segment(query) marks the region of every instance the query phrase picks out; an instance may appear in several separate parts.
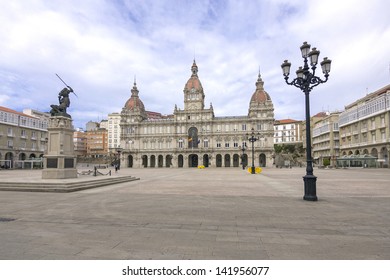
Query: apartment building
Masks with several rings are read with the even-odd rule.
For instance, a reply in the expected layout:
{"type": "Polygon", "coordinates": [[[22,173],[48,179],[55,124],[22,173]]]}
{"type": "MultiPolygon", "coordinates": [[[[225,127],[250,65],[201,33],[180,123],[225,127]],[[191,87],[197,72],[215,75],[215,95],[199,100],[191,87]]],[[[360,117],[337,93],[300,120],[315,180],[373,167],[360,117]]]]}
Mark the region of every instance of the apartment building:
{"type": "Polygon", "coordinates": [[[346,160],[349,155],[351,158],[350,162],[355,166],[364,166],[365,160],[369,156],[375,158],[377,167],[389,168],[390,134],[390,84],[362,98],[345,107],[345,111],[340,114],[339,123],[341,143],[340,144],[340,153],[346,160]]]}
{"type": "Polygon", "coordinates": [[[312,132],[312,155],[314,163],[319,166],[327,166],[336,167],[336,160],[339,156],[340,143],[339,142],[339,112],[334,112],[318,120],[314,125],[312,132]]]}
{"type": "Polygon", "coordinates": [[[302,121],[299,121],[291,119],[283,119],[281,120],[276,120],[274,126],[274,144],[293,144],[302,143],[302,121]]]}
{"type": "Polygon", "coordinates": [[[47,140],[48,135],[47,130],[48,122],[45,117],[40,118],[36,117],[4,107],[0,106],[0,168],[31,168],[42,167],[42,158],[47,147],[47,140]]]}

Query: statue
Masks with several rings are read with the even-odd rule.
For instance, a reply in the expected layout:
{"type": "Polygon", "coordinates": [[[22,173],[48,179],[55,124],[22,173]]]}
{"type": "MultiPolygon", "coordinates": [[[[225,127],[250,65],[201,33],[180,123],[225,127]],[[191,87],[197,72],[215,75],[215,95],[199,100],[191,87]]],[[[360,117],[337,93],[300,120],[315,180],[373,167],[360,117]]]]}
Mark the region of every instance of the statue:
{"type": "Polygon", "coordinates": [[[72,88],[69,86],[56,74],[59,79],[67,86],[61,90],[58,95],[59,105],[50,105],[52,109],[51,108],[50,114],[51,112],[51,116],[58,116],[58,115],[67,117],[71,118],[71,117],[66,111],[69,106],[70,106],[70,99],[69,94],[72,92],[77,96],[74,92],[72,88]]]}
{"type": "Polygon", "coordinates": [[[66,111],[67,109],[70,105],[70,101],[69,94],[74,91],[73,90],[69,85],[66,89],[66,87],[59,92],[58,97],[59,101],[59,105],[50,105],[52,109],[51,110],[50,112],[52,116],[59,115],[69,116],[66,111]]]}

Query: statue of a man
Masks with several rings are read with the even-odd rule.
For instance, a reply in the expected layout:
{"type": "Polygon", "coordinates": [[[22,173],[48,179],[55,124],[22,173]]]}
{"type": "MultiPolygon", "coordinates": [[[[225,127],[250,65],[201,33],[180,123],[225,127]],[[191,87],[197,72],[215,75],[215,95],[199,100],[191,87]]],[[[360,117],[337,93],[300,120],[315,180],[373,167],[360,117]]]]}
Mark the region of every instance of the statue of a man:
{"type": "Polygon", "coordinates": [[[59,92],[58,97],[59,101],[59,105],[50,105],[52,109],[51,110],[50,112],[52,116],[61,114],[62,115],[68,115],[66,111],[68,109],[66,108],[70,106],[70,101],[69,94],[74,91],[73,90],[70,86],[67,86],[59,92]]]}

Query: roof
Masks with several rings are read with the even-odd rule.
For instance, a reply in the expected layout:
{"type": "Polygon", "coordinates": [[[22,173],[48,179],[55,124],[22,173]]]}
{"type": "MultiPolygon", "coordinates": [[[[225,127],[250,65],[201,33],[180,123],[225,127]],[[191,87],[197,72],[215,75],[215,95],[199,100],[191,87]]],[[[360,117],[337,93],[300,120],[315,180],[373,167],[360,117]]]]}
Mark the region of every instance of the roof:
{"type": "Polygon", "coordinates": [[[0,106],[0,111],[4,111],[4,112],[16,114],[22,116],[31,118],[39,120],[39,118],[29,115],[25,114],[21,112],[16,111],[6,107],[0,106]]]}
{"type": "Polygon", "coordinates": [[[285,124],[302,122],[303,121],[299,121],[291,119],[280,119],[282,120],[277,120],[276,119],[275,124],[285,124]]]}

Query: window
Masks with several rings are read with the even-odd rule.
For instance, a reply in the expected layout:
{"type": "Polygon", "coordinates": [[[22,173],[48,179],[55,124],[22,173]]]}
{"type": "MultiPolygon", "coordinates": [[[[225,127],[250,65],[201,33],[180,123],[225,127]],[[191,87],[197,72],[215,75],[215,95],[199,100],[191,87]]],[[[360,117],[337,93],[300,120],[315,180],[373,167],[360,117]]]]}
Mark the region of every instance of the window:
{"type": "Polygon", "coordinates": [[[238,143],[236,142],[234,142],[234,147],[237,148],[238,147],[238,143]]]}
{"type": "Polygon", "coordinates": [[[242,131],[246,131],[246,124],[242,124],[242,131]]]}
{"type": "Polygon", "coordinates": [[[7,143],[8,148],[13,148],[13,140],[8,140],[7,143]]]}
{"type": "Polygon", "coordinates": [[[208,139],[205,139],[204,142],[204,147],[207,148],[209,147],[208,139]]]}
{"type": "Polygon", "coordinates": [[[225,143],[225,148],[229,148],[229,143],[225,143]]]}
{"type": "Polygon", "coordinates": [[[179,147],[179,148],[183,148],[183,141],[181,138],[178,143],[179,147]]]}
{"type": "Polygon", "coordinates": [[[221,148],[221,143],[219,142],[217,142],[217,148],[221,148]]]}

